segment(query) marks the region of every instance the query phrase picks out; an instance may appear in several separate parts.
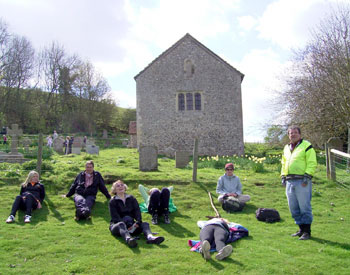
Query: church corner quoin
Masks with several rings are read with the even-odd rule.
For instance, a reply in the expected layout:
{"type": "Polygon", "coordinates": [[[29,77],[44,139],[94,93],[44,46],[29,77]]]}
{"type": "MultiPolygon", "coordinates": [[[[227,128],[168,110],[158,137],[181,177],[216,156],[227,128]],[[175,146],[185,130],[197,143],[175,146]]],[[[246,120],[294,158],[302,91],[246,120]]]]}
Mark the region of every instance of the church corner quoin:
{"type": "Polygon", "coordinates": [[[241,84],[244,75],[198,41],[190,35],[186,35],[158,57],[135,77],[137,100],[137,146],[157,146],[160,154],[182,150],[192,150],[195,138],[199,138],[199,146],[198,151],[200,155],[240,155],[244,153],[242,110],[241,84]]]}

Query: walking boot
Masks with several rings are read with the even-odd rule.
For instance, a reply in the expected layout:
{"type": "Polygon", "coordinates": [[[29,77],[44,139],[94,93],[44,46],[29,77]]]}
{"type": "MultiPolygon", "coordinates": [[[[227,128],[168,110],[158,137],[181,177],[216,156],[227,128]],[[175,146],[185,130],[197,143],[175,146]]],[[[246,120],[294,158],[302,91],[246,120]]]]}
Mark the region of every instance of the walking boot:
{"type": "Polygon", "coordinates": [[[171,222],[170,221],[169,214],[164,214],[164,223],[166,224],[170,224],[171,222]]]}
{"type": "Polygon", "coordinates": [[[156,244],[158,245],[164,241],[164,237],[159,236],[157,237],[150,235],[147,238],[147,239],[146,243],[149,244],[156,244]]]}
{"type": "Polygon", "coordinates": [[[158,214],[156,213],[155,212],[152,216],[152,221],[151,219],[152,224],[157,225],[158,223],[158,214]]]}
{"type": "Polygon", "coordinates": [[[135,238],[131,237],[127,237],[126,240],[126,242],[130,248],[133,248],[137,246],[137,242],[135,238]]]}
{"type": "Polygon", "coordinates": [[[301,237],[303,233],[303,226],[305,225],[299,225],[299,231],[295,232],[297,233],[291,234],[292,237],[301,237]]]}
{"type": "Polygon", "coordinates": [[[299,239],[300,240],[309,240],[311,237],[311,224],[305,224],[303,228],[304,233],[303,231],[303,233],[299,239]]]}

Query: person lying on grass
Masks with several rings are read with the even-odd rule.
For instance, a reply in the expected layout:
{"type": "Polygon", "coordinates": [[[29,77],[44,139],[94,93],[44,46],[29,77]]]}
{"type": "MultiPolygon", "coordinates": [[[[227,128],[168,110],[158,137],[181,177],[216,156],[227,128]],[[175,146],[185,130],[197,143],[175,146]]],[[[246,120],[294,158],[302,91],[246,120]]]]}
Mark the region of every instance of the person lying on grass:
{"type": "Polygon", "coordinates": [[[69,197],[75,194],[74,199],[76,210],[75,220],[87,219],[91,219],[91,211],[96,199],[97,192],[99,190],[104,194],[107,199],[110,199],[111,197],[104,183],[104,179],[100,173],[94,170],[94,164],[92,160],[88,160],[85,165],[85,171],[79,173],[74,182],[71,186],[69,191],[66,195],[62,195],[62,197],[69,197]]]}
{"type": "Polygon", "coordinates": [[[146,187],[140,184],[138,188],[145,202],[140,204],[141,211],[150,213],[152,216],[152,224],[158,224],[158,216],[164,215],[164,224],[170,224],[170,220],[169,215],[170,212],[174,212],[177,210],[175,205],[172,203],[172,199],[170,197],[171,193],[173,189],[173,186],[167,187],[163,187],[161,191],[157,188],[153,188],[149,189],[146,187]]]}
{"type": "Polygon", "coordinates": [[[201,229],[200,234],[200,241],[196,240],[189,240],[188,243],[191,248],[191,251],[196,252],[200,252],[205,260],[209,260],[211,256],[210,252],[218,251],[216,258],[218,260],[222,260],[228,257],[232,253],[233,249],[230,243],[234,242],[240,239],[249,235],[248,229],[239,224],[231,222],[225,219],[221,218],[213,218],[207,221],[198,221],[197,224],[201,229]]]}
{"type": "Polygon", "coordinates": [[[115,196],[113,196],[109,203],[109,209],[111,217],[110,226],[109,228],[113,236],[121,236],[125,240],[129,247],[137,247],[137,242],[135,236],[143,233],[147,240],[147,244],[159,244],[163,242],[165,238],[158,236],[159,237],[154,237],[147,222],[142,222],[142,218],[140,209],[136,198],[129,194],[126,194],[127,186],[123,181],[119,180],[112,184],[111,194],[115,196]]]}
{"type": "Polygon", "coordinates": [[[24,223],[30,223],[31,221],[32,210],[43,207],[41,205],[45,197],[45,190],[44,185],[39,182],[39,174],[35,171],[30,171],[24,183],[22,183],[20,191],[20,195],[17,196],[13,204],[10,216],[7,218],[6,223],[11,223],[15,221],[15,216],[18,209],[24,210],[25,212],[24,223]]]}

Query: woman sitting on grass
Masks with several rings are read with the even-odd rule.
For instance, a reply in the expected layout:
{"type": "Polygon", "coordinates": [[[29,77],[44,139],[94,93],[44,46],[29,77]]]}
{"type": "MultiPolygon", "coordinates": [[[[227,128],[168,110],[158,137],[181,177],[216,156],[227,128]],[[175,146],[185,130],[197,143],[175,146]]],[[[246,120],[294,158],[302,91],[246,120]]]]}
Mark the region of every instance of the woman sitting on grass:
{"type": "Polygon", "coordinates": [[[112,184],[111,194],[115,196],[110,200],[109,204],[109,208],[111,217],[110,228],[109,228],[113,236],[121,236],[125,240],[129,247],[137,247],[137,241],[133,236],[143,233],[147,240],[147,244],[159,244],[164,241],[164,237],[157,237],[153,236],[148,223],[146,222],[142,222],[141,212],[136,198],[131,195],[126,194],[127,186],[123,181],[119,180],[112,184]]]}
{"type": "Polygon", "coordinates": [[[152,224],[158,224],[158,216],[164,215],[164,224],[170,224],[169,213],[176,211],[176,206],[172,202],[170,195],[173,190],[173,186],[167,187],[163,187],[161,191],[157,188],[153,188],[149,189],[141,184],[139,186],[139,190],[145,202],[140,205],[142,212],[149,212],[152,216],[152,224]],[[146,208],[148,209],[146,211],[142,210],[146,208]]]}
{"type": "Polygon", "coordinates": [[[31,223],[31,214],[33,209],[41,208],[41,205],[45,197],[45,192],[44,185],[39,182],[39,174],[35,171],[31,171],[28,176],[24,183],[22,183],[20,193],[15,199],[12,208],[10,216],[7,218],[6,223],[11,223],[15,221],[15,216],[18,209],[21,209],[25,211],[25,215],[24,220],[25,223],[31,223]]]}

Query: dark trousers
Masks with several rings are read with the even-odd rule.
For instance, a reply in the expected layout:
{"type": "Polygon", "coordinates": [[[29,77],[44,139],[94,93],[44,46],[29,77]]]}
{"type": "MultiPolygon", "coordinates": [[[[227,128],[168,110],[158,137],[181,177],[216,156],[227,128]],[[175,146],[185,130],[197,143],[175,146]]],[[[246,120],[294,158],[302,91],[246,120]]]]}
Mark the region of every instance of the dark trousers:
{"type": "Polygon", "coordinates": [[[229,234],[228,231],[223,228],[219,225],[209,225],[200,230],[200,239],[202,243],[205,239],[206,240],[211,244],[211,247],[214,243],[217,251],[219,251],[227,244],[225,243],[227,239],[229,234]]]}
{"type": "Polygon", "coordinates": [[[131,234],[128,231],[126,224],[123,222],[118,222],[118,223],[110,225],[110,230],[112,234],[112,235],[120,237],[118,236],[120,236],[125,240],[130,237],[133,236],[141,234],[143,231],[144,236],[147,238],[148,235],[152,233],[150,229],[149,223],[145,222],[142,222],[139,228],[138,228],[131,234]]]}
{"type": "Polygon", "coordinates": [[[160,215],[169,213],[168,207],[169,207],[170,192],[168,188],[162,188],[162,190],[161,191],[157,190],[153,190],[150,195],[148,210],[148,211],[151,215],[156,214],[160,215]]]}
{"type": "Polygon", "coordinates": [[[26,215],[30,215],[31,217],[32,210],[37,208],[38,204],[35,198],[31,195],[24,196],[18,195],[15,199],[15,200],[12,207],[11,214],[11,215],[15,216],[18,209],[24,210],[26,215]]]}
{"type": "Polygon", "coordinates": [[[86,218],[90,216],[91,214],[91,210],[95,202],[95,196],[90,196],[84,197],[80,195],[76,194],[74,198],[75,205],[76,209],[76,217],[81,218],[86,218]]]}

